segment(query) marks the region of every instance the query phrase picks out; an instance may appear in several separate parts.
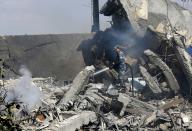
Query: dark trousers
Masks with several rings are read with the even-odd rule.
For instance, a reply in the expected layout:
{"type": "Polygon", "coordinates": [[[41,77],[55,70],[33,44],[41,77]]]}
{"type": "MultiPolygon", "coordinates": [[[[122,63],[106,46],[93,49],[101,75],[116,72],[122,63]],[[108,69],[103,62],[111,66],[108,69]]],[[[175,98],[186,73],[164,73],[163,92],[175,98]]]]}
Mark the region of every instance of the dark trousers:
{"type": "Polygon", "coordinates": [[[125,72],[127,71],[121,70],[120,69],[118,76],[118,81],[121,87],[125,87],[125,72]]]}

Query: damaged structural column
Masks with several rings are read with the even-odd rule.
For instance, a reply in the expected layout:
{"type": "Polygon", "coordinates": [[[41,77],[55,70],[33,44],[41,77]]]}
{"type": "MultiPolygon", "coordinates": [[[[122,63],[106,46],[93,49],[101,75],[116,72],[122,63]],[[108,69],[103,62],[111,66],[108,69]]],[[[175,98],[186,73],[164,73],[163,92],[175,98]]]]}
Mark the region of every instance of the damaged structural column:
{"type": "Polygon", "coordinates": [[[185,75],[189,85],[190,93],[191,95],[192,93],[192,63],[191,56],[187,53],[185,49],[185,45],[181,40],[180,38],[175,36],[173,39],[174,43],[175,50],[174,50],[178,60],[180,64],[185,75]]]}
{"type": "Polygon", "coordinates": [[[130,3],[133,1],[123,0],[119,0],[120,2],[127,14],[128,19],[132,28],[135,32],[139,31],[140,27],[139,29],[139,26],[137,22],[137,18],[135,16],[135,11],[134,13],[135,9],[132,4],[134,3],[130,3]]]}
{"type": "Polygon", "coordinates": [[[94,72],[95,70],[96,69],[92,66],[88,66],[80,72],[75,78],[72,83],[71,88],[69,90],[62,99],[59,103],[59,105],[66,104],[68,102],[73,100],[78,96],[79,92],[83,90],[84,85],[86,85],[87,84],[90,77],[94,72]]]}
{"type": "Polygon", "coordinates": [[[155,53],[150,50],[146,50],[144,53],[149,59],[151,63],[152,63],[156,66],[160,68],[165,76],[168,83],[171,89],[175,94],[178,93],[178,92],[180,88],[180,87],[172,71],[167,65],[166,63],[162,61],[160,57],[158,57],[155,53]]]}
{"type": "Polygon", "coordinates": [[[139,67],[141,74],[146,82],[153,93],[157,95],[155,95],[157,98],[159,93],[160,95],[162,92],[162,91],[159,86],[159,85],[149,73],[148,73],[146,68],[142,66],[139,67]]]}

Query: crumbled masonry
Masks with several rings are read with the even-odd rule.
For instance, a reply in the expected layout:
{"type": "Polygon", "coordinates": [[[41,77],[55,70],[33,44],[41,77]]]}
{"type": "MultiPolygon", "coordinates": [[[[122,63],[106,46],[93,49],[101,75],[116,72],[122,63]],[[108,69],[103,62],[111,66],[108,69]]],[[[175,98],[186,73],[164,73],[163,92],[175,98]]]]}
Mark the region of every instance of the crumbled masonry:
{"type": "MultiPolygon", "coordinates": [[[[109,0],[100,11],[106,16],[112,16],[112,25],[109,29],[95,33],[93,38],[88,41],[82,49],[83,61],[85,66],[76,76],[73,80],[66,81],[57,79],[57,77],[36,77],[32,78],[32,74],[28,71],[19,75],[14,71],[9,64],[15,61],[13,58],[5,58],[5,64],[0,62],[0,66],[5,74],[5,78],[0,78],[0,130],[4,131],[9,130],[32,130],[55,131],[85,131],[89,130],[108,131],[159,131],[192,130],[192,59],[187,49],[192,43],[192,31],[190,22],[192,21],[192,14],[170,0],[109,0]],[[122,88],[117,79],[118,72],[113,62],[114,60],[113,48],[118,45],[125,52],[127,68],[126,73],[125,88],[122,88]]],[[[81,60],[77,59],[71,63],[79,62],[81,60]]],[[[73,65],[68,65],[68,67],[73,67],[73,65]]],[[[66,73],[70,74],[70,70],[66,73]]]]}

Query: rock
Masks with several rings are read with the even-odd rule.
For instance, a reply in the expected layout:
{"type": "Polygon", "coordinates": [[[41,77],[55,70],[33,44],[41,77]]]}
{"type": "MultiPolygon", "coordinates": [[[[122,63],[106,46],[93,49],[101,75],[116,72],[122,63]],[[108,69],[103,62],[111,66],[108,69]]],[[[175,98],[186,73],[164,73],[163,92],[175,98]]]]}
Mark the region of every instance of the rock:
{"type": "Polygon", "coordinates": [[[167,131],[168,129],[166,125],[164,124],[160,124],[159,128],[163,131],[167,131]]]}
{"type": "Polygon", "coordinates": [[[183,113],[181,113],[182,122],[185,124],[185,123],[189,123],[190,121],[190,117],[183,113]]]}

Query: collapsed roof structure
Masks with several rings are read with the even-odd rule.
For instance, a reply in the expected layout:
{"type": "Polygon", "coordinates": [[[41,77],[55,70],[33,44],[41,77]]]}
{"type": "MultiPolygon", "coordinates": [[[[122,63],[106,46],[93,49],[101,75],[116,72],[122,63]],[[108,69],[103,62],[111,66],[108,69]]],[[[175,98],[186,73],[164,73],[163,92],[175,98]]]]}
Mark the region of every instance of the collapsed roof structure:
{"type": "Polygon", "coordinates": [[[123,27],[123,23],[126,22],[133,28],[133,30],[137,32],[137,31],[146,30],[147,27],[151,26],[154,30],[155,31],[159,33],[166,33],[168,32],[170,27],[175,30],[181,35],[185,36],[188,42],[186,43],[190,43],[191,41],[192,32],[191,28],[190,23],[192,19],[191,16],[192,15],[190,11],[183,8],[176,3],[172,1],[168,0],[155,0],[157,1],[149,0],[109,0],[103,7],[100,12],[106,16],[112,16],[113,25],[115,28],[116,24],[118,28],[121,24],[123,27]]]}

